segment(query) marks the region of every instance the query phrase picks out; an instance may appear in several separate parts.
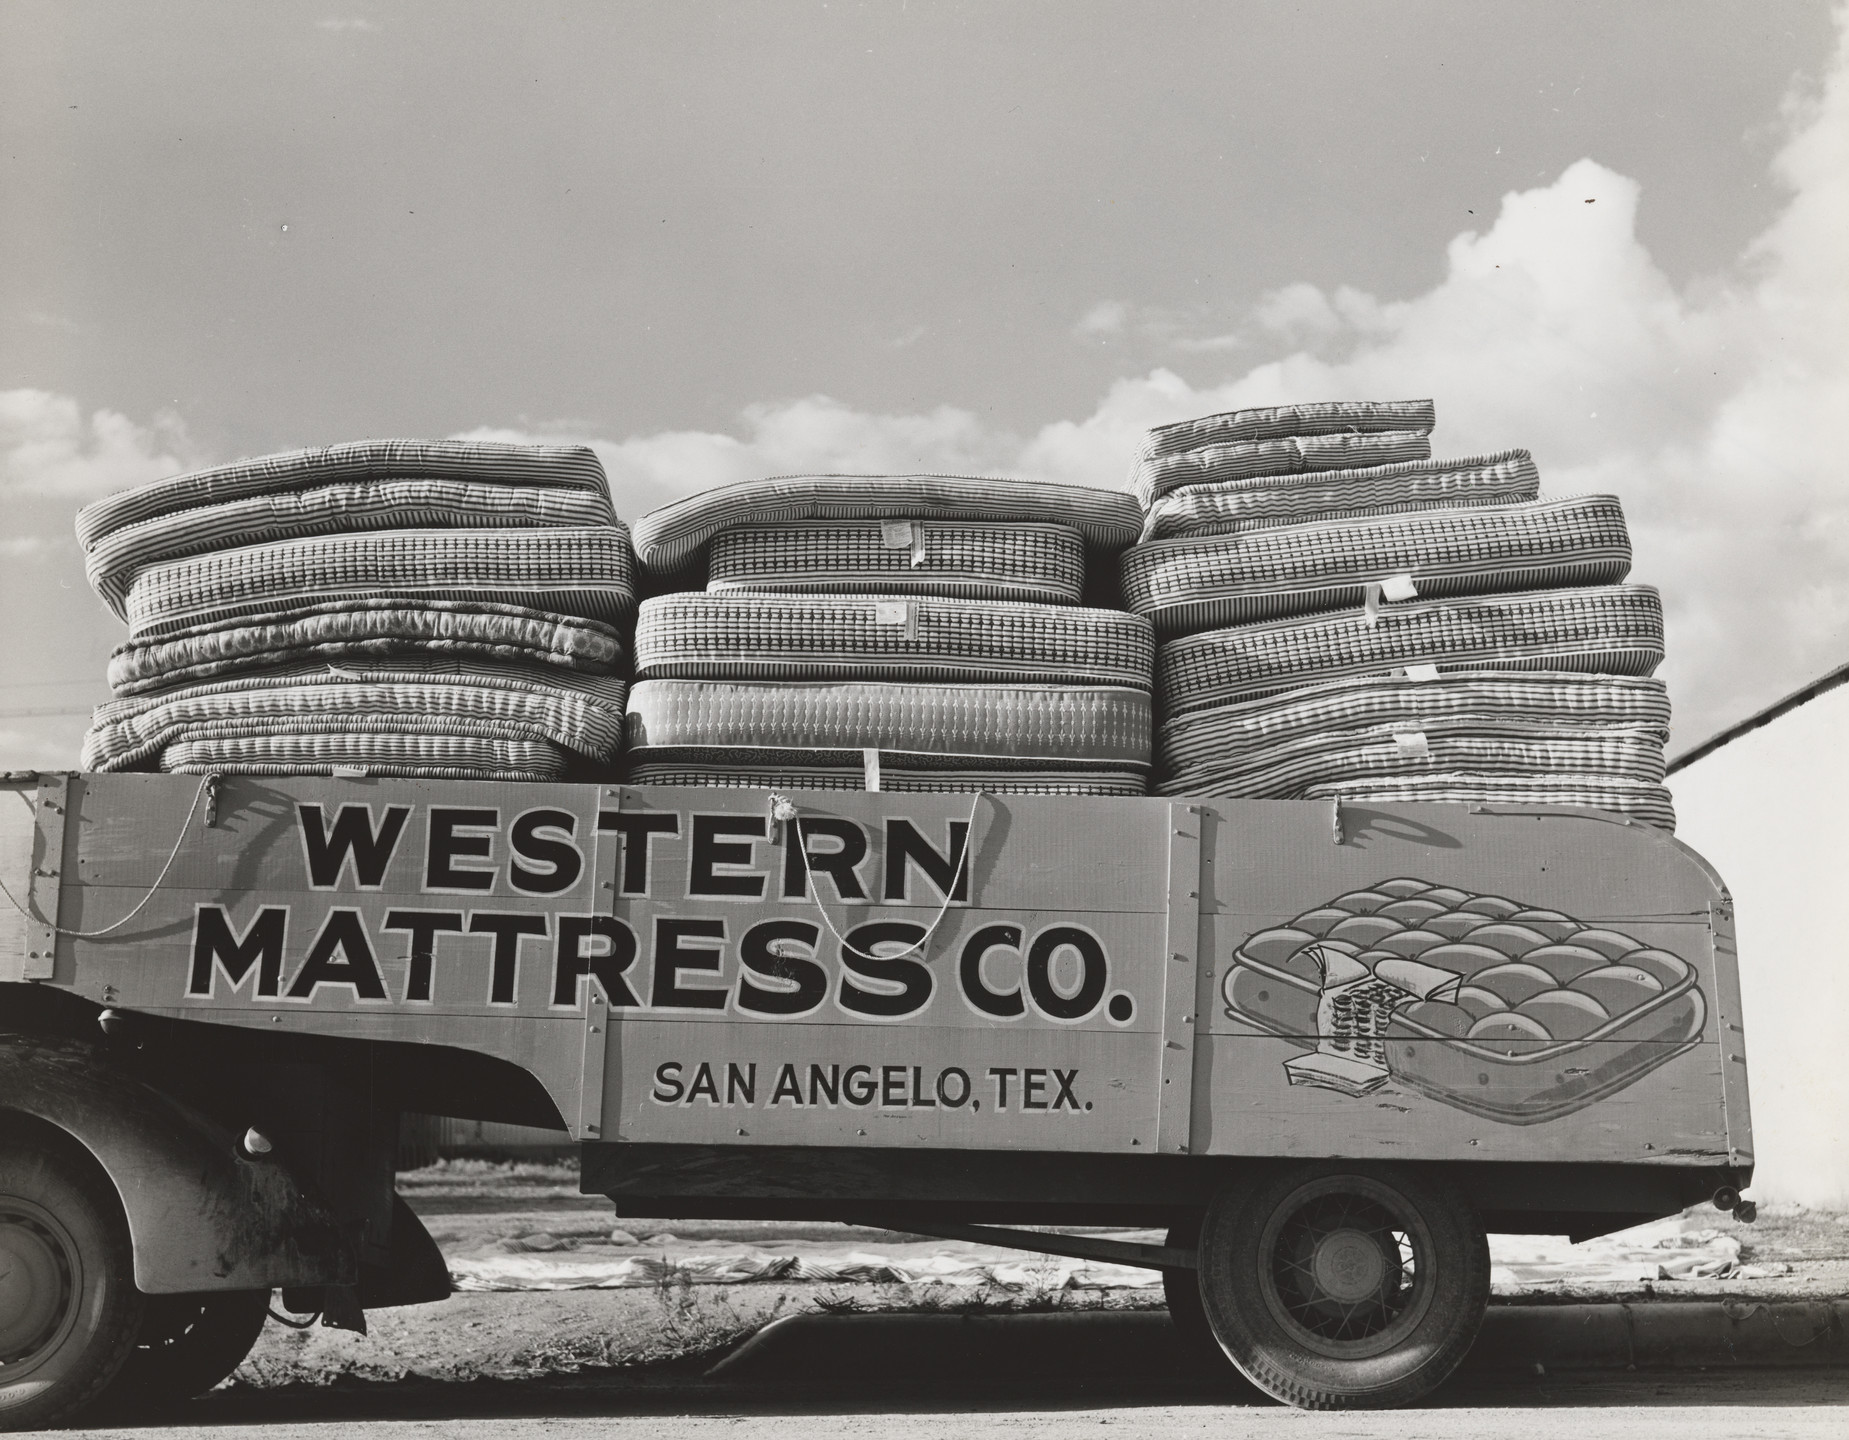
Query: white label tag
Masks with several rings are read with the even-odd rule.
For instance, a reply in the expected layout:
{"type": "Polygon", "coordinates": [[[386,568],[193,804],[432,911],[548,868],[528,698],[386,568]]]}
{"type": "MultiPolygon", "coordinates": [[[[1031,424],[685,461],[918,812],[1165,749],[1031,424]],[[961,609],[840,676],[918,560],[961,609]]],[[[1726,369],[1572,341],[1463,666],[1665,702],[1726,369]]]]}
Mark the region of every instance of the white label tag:
{"type": "Polygon", "coordinates": [[[914,545],[913,522],[909,520],[888,520],[881,522],[882,546],[887,549],[908,549],[914,545]]]}
{"type": "Polygon", "coordinates": [[[1428,737],[1424,731],[1395,732],[1393,738],[1402,758],[1409,759],[1426,760],[1430,759],[1430,749],[1428,737]]]}
{"type": "Polygon", "coordinates": [[[352,764],[337,764],[331,765],[331,774],[337,778],[366,778],[369,773],[368,767],[364,765],[352,764]]]}
{"type": "Polygon", "coordinates": [[[1413,577],[1407,574],[1400,574],[1387,577],[1381,582],[1380,590],[1384,599],[1390,602],[1399,602],[1414,599],[1418,592],[1413,577]]]}
{"type": "Polygon", "coordinates": [[[1409,664],[1404,667],[1406,677],[1410,680],[1422,682],[1435,681],[1439,676],[1438,665],[1429,663],[1409,664]]]}
{"type": "Polygon", "coordinates": [[[875,624],[882,626],[907,626],[910,607],[909,602],[902,600],[895,601],[875,601],[875,624]]]}
{"type": "Polygon", "coordinates": [[[866,793],[879,793],[881,789],[880,751],[876,748],[864,748],[862,752],[865,783],[866,793]]]}

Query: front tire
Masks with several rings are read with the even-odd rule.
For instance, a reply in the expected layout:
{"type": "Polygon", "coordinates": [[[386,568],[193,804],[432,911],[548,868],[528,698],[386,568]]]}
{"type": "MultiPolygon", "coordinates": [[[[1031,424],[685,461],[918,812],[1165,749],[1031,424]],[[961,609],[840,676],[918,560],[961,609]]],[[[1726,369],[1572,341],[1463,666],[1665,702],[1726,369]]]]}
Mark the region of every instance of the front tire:
{"type": "Polygon", "coordinates": [[[1465,1356],[1482,1323],[1490,1286],[1486,1235],[1474,1213],[1455,1191],[1398,1168],[1331,1164],[1299,1167],[1261,1181],[1235,1185],[1214,1198],[1203,1225],[1200,1248],[1202,1297],[1208,1320],[1224,1351],[1253,1383],[1279,1400],[1307,1409],[1386,1408],[1417,1401],[1448,1377],[1465,1356]]]}
{"type": "Polygon", "coordinates": [[[266,1320],[271,1296],[270,1291],[234,1291],[197,1294],[152,1296],[147,1299],[137,1344],[108,1391],[110,1406],[128,1410],[166,1406],[203,1394],[229,1376],[251,1351],[266,1320]]]}
{"type": "Polygon", "coordinates": [[[136,1343],[144,1300],[133,1284],[132,1251],[125,1218],[110,1180],[87,1155],[52,1140],[0,1139],[0,1430],[40,1429],[65,1421],[93,1402],[115,1378],[136,1343]]]}

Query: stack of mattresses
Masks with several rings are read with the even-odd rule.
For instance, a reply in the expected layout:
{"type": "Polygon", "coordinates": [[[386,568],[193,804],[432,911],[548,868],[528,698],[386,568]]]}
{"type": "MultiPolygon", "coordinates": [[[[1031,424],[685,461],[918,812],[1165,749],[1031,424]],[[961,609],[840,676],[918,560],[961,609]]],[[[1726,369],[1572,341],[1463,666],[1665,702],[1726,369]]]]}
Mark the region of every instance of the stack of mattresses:
{"type": "Polygon", "coordinates": [[[1147,793],[1152,744],[1151,699],[1154,644],[1149,622],[1121,611],[1084,605],[1087,570],[1109,569],[1136,537],[1141,517],[1130,496],[1091,489],[942,476],[818,476],[769,479],[710,491],[656,511],[636,523],[636,551],[643,570],[665,585],[704,566],[704,590],[677,590],[642,601],[636,632],[635,683],[629,698],[625,775],[635,783],[767,788],[1117,795],[1147,793]]]}
{"type": "Polygon", "coordinates": [[[615,760],[621,746],[626,642],[635,612],[632,551],[594,452],[582,447],[381,440],[299,451],[175,477],[106,498],[80,511],[77,527],[91,584],[131,631],[109,664],[114,700],[98,708],[83,750],[85,768],[258,774],[364,774],[440,778],[551,778],[615,760]]]}
{"type": "Polygon", "coordinates": [[[1145,512],[1141,543],[1123,557],[1125,603],[1151,620],[1158,639],[1158,793],[1353,800],[1424,800],[1596,806],[1670,828],[1674,816],[1663,781],[1669,705],[1660,682],[1649,678],[1663,657],[1662,607],[1652,588],[1624,583],[1632,555],[1621,506],[1614,496],[1539,499],[1537,469],[1525,450],[1434,462],[1419,450],[1434,421],[1430,402],[1344,402],[1233,412],[1152,431],[1131,480],[1145,512]],[[1337,466],[1337,458],[1381,461],[1337,466]]]}

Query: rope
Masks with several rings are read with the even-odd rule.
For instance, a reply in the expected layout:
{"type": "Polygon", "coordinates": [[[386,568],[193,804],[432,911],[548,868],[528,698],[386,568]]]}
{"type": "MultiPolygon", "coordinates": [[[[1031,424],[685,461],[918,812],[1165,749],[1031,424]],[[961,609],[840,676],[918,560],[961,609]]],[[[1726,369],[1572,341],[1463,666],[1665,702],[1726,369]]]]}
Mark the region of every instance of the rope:
{"type": "MultiPolygon", "coordinates": [[[[968,870],[975,839],[975,816],[986,792],[978,791],[973,794],[966,826],[965,843],[955,872],[936,915],[919,940],[904,949],[882,958],[895,959],[921,951],[927,945],[947,914],[958,886],[968,870]]],[[[813,873],[808,856],[802,818],[794,813],[794,803],[777,795],[773,800],[773,813],[787,806],[792,813],[787,818],[795,827],[794,839],[803,861],[805,895],[814,905],[826,928],[836,942],[847,948],[847,942],[829,916],[813,883],[813,873]]]]}
{"type": "Polygon", "coordinates": [[[187,836],[191,821],[209,790],[215,787],[219,778],[216,774],[208,774],[203,777],[167,859],[154,883],[136,906],[114,923],[101,929],[85,932],[65,929],[34,914],[14,896],[4,883],[0,881],[0,891],[19,913],[33,923],[49,926],[55,934],[72,938],[93,939],[108,935],[128,924],[143,910],[159,891],[175,863],[187,836]]]}

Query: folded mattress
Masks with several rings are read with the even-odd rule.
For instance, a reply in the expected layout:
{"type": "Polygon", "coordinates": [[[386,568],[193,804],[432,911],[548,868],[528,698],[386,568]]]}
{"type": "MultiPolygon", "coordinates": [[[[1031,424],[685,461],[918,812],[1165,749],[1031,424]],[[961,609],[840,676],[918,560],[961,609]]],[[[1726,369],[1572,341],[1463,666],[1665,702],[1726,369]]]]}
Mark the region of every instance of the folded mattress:
{"type": "Polygon", "coordinates": [[[1148,432],[1138,454],[1138,461],[1233,443],[1350,433],[1358,434],[1405,431],[1429,434],[1435,423],[1435,406],[1428,399],[1390,402],[1366,401],[1333,401],[1241,409],[1155,427],[1148,432]]]}
{"type": "Polygon", "coordinates": [[[1539,494],[1539,474],[1528,451],[1517,449],[1487,455],[1328,471],[1195,486],[1164,496],[1149,507],[1141,540],[1236,533],[1247,530],[1316,521],[1532,500],[1539,494]]]}
{"type": "Polygon", "coordinates": [[[499,486],[583,492],[608,498],[608,485],[594,451],[578,445],[547,446],[468,441],[372,440],[281,453],[174,476],[113,494],[82,508],[75,522],[79,541],[88,553],[106,536],[161,516],[262,496],[372,481],[444,480],[499,486]]]}
{"type": "Polygon", "coordinates": [[[1360,778],[1308,786],[1303,798],[1358,803],[1442,802],[1467,804],[1561,806],[1601,809],[1673,832],[1675,824],[1673,800],[1662,783],[1596,775],[1564,774],[1514,775],[1462,772],[1414,777],[1360,778]]]}
{"type": "Polygon", "coordinates": [[[443,660],[351,667],[301,665],[108,702],[96,710],[82,750],[83,769],[103,771],[150,768],[168,746],[239,738],[386,734],[440,738],[455,735],[549,743],[597,761],[613,758],[622,746],[625,689],[621,680],[443,660]]]}
{"type": "Polygon", "coordinates": [[[664,761],[642,756],[631,757],[624,770],[625,781],[634,784],[780,790],[875,791],[898,793],[981,792],[1002,795],[1140,796],[1147,793],[1147,768],[1073,762],[1063,765],[997,762],[985,758],[881,752],[872,766],[863,752],[795,751],[758,760],[732,761],[723,756],[664,761]]]}
{"type": "Polygon", "coordinates": [[[337,663],[421,655],[548,666],[591,674],[611,674],[621,667],[624,643],[615,627],[599,621],[558,616],[522,607],[477,602],[353,599],[288,606],[191,626],[154,640],[131,641],[118,648],[108,664],[108,680],[116,695],[133,695],[306,661],[337,663]]]}
{"type": "Polygon", "coordinates": [[[546,741],[513,740],[465,734],[435,735],[364,732],[347,734],[257,735],[184,741],[169,746],[161,753],[160,769],[172,773],[252,775],[266,776],[349,775],[434,779],[550,780],[564,776],[570,763],[567,753],[546,741]]]}
{"type": "Polygon", "coordinates": [[[1412,595],[1443,596],[1616,583],[1628,573],[1632,554],[1620,501],[1611,495],[1319,521],[1226,535],[1159,541],[1132,549],[1122,561],[1127,608],[1150,618],[1159,636],[1184,635],[1198,630],[1363,605],[1371,590],[1397,578],[1412,595]]]}
{"type": "Polygon", "coordinates": [[[1154,640],[1146,620],[1122,612],[1081,607],[929,597],[876,597],[693,594],[655,596],[641,604],[635,639],[636,679],[776,679],[1013,682],[1047,684],[1151,686],[1154,640]]]}
{"type": "Polygon", "coordinates": [[[1160,729],[1158,755],[1164,793],[1287,794],[1308,780],[1341,778],[1327,758],[1338,748],[1376,739],[1408,753],[1387,756],[1403,768],[1429,769],[1419,737],[1442,736],[1581,739],[1614,736],[1640,747],[1638,777],[1662,780],[1662,748],[1670,725],[1670,707],[1664,682],[1650,678],[1554,672],[1528,674],[1471,669],[1417,680],[1403,675],[1349,678],[1290,690],[1261,699],[1194,710],[1170,719],[1160,729]],[[1284,791],[1241,790],[1266,774],[1277,775],[1284,791]]]}
{"type": "Polygon", "coordinates": [[[1148,692],[1121,686],[953,684],[949,685],[773,681],[643,680],[631,690],[628,701],[627,744],[632,752],[674,749],[737,750],[883,751],[1017,759],[1088,760],[1147,766],[1151,755],[1151,706],[1148,692]]]}
{"type": "Polygon", "coordinates": [[[1137,502],[1127,494],[1090,488],[995,478],[924,475],[883,476],[821,475],[776,477],[716,488],[655,510],[635,523],[634,539],[638,561],[651,572],[672,573],[690,564],[714,537],[734,527],[821,521],[902,519],[1052,523],[1076,529],[1093,549],[1113,555],[1135,542],[1142,520],[1137,502]]]}
{"type": "Polygon", "coordinates": [[[132,640],[160,637],[218,620],[267,614],[287,605],[379,598],[486,602],[524,607],[557,615],[620,623],[634,613],[633,562],[628,537],[616,527],[559,527],[497,530],[409,530],[321,536],[274,542],[185,558],[139,570],[129,587],[126,608],[132,640]]]}
{"type": "Polygon", "coordinates": [[[1068,526],[1022,523],[1009,525],[915,520],[743,526],[715,535],[708,552],[708,591],[716,592],[844,593],[947,596],[1071,604],[1080,601],[1084,580],[1084,539],[1068,526]]]}
{"type": "Polygon", "coordinates": [[[84,566],[92,586],[119,617],[125,618],[127,590],[136,572],[151,565],[206,552],[313,535],[396,529],[499,529],[548,526],[609,527],[619,525],[603,488],[526,485],[470,480],[392,478],[350,481],[252,495],[168,512],[102,533],[87,550],[84,566]]]}
{"type": "Polygon", "coordinates": [[[1562,671],[1647,677],[1664,658],[1661,599],[1651,586],[1622,585],[1409,603],[1386,607],[1375,614],[1348,612],[1212,630],[1163,644],[1158,661],[1158,696],[1165,717],[1309,686],[1348,676],[1379,676],[1402,669],[1562,671]]]}
{"type": "Polygon", "coordinates": [[[1231,442],[1139,459],[1129,488],[1146,510],[1160,498],[1185,487],[1283,477],[1301,473],[1350,469],[1428,460],[1431,452],[1428,432],[1420,430],[1300,436],[1231,442]]]}

